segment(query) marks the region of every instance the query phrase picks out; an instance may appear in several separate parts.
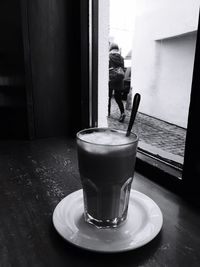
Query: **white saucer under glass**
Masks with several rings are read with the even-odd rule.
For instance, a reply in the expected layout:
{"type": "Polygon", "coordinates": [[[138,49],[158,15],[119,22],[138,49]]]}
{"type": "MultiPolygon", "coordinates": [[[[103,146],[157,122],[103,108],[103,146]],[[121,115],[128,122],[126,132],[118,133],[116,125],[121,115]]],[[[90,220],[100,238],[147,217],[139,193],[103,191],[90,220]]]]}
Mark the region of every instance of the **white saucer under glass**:
{"type": "Polygon", "coordinates": [[[82,189],[70,194],[60,201],[53,212],[53,224],[59,234],[66,240],[76,246],[89,250],[100,252],[120,252],[135,249],[144,245],[151,241],[159,232],[162,228],[163,220],[162,212],[156,203],[150,198],[144,194],[135,190],[131,190],[129,204],[128,215],[126,220],[123,224],[116,228],[110,229],[100,229],[84,221],[83,212],[84,209],[83,204],[83,192],[82,189]]]}

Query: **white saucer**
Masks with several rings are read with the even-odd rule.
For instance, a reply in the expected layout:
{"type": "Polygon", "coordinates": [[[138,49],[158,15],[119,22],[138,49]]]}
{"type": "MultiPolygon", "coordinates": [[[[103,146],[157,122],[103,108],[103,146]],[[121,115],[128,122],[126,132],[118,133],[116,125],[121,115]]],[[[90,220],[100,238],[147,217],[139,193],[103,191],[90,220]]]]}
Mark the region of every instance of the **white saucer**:
{"type": "Polygon", "coordinates": [[[151,241],[160,231],[163,223],[163,218],[161,210],[153,200],[144,194],[134,190],[131,190],[127,221],[119,227],[114,229],[99,229],[94,226],[89,224],[84,221],[83,212],[83,194],[82,189],[70,194],[60,201],[53,212],[53,223],[57,231],[64,239],[77,246],[89,250],[103,252],[120,252],[135,249],[144,245],[151,241]]]}

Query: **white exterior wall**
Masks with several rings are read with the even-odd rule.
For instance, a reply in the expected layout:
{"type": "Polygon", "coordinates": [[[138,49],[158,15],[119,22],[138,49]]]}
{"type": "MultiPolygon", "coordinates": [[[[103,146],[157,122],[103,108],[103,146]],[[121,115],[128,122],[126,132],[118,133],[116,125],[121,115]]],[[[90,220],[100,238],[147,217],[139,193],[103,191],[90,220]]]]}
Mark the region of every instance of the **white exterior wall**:
{"type": "Polygon", "coordinates": [[[193,67],[195,50],[197,25],[198,21],[199,7],[200,0],[161,0],[157,1],[153,0],[137,0],[137,11],[138,15],[135,26],[135,33],[133,41],[132,58],[132,80],[133,94],[138,91],[141,95],[141,102],[139,110],[144,113],[183,127],[187,128],[187,120],[190,97],[193,67]]]}
{"type": "Polygon", "coordinates": [[[99,50],[98,59],[99,63],[98,70],[98,126],[101,127],[107,127],[107,122],[108,100],[108,55],[109,45],[108,41],[109,29],[109,1],[107,0],[99,0],[99,44],[98,42],[99,50]]]}

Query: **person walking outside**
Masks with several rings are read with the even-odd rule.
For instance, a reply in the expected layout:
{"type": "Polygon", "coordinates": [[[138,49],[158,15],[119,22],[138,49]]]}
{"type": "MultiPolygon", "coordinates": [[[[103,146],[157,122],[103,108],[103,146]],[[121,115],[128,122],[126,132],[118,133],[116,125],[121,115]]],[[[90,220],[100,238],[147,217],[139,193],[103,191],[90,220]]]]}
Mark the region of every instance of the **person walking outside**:
{"type": "Polygon", "coordinates": [[[119,122],[124,122],[125,118],[125,112],[124,105],[122,99],[122,94],[124,86],[124,59],[120,54],[118,45],[114,43],[111,43],[109,49],[109,91],[108,112],[108,116],[110,116],[111,103],[111,99],[114,91],[114,98],[118,106],[120,111],[120,115],[119,122]]]}

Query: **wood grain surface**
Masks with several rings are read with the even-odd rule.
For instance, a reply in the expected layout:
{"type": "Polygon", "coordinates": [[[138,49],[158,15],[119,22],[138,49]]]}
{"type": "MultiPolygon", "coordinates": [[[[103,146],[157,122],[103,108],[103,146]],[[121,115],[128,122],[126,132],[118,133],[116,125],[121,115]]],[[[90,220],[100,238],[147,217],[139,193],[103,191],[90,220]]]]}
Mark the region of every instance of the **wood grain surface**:
{"type": "Polygon", "coordinates": [[[133,188],[151,197],[159,206],[163,214],[164,222],[161,232],[148,244],[136,250],[117,254],[105,254],[90,252],[78,248],[68,243],[60,237],[54,228],[52,222],[52,214],[54,209],[61,199],[72,192],[81,188],[78,170],[75,140],[50,138],[33,141],[8,141],[0,143],[0,257],[0,267],[52,266],[89,267],[111,266],[123,267],[142,266],[155,267],[159,266],[180,267],[200,267],[200,242],[199,238],[200,234],[200,212],[178,196],[160,186],[136,172],[133,183],[133,188]]]}

